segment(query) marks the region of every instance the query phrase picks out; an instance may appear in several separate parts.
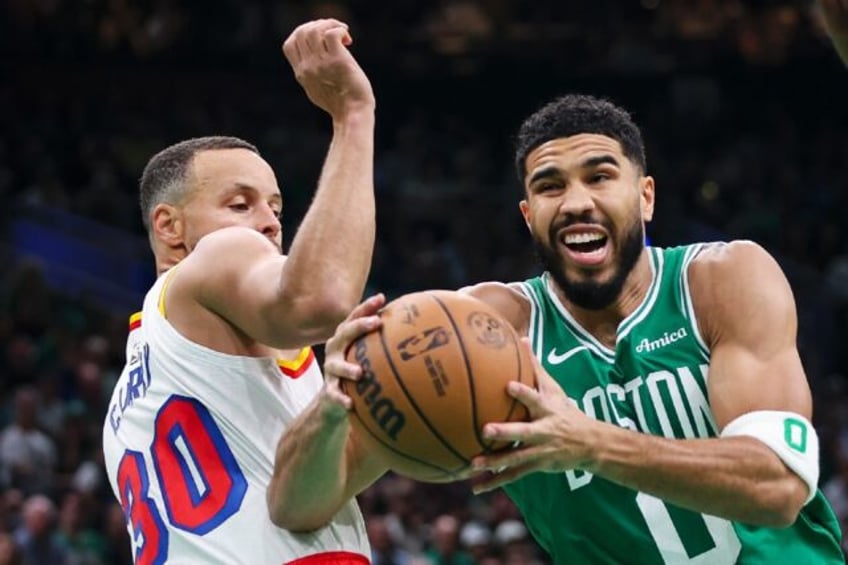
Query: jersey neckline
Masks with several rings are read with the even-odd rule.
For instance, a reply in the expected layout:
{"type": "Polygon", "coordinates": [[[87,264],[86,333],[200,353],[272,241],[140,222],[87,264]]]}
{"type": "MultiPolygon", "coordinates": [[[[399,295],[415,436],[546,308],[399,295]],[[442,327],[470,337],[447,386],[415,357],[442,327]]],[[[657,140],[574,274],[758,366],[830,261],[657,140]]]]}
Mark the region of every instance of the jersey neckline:
{"type": "MultiPolygon", "coordinates": [[[[648,253],[652,279],[645,296],[637,307],[626,317],[619,324],[616,330],[616,344],[626,337],[635,326],[645,318],[652,308],[659,294],[663,269],[663,257],[661,249],[653,247],[646,247],[648,253]]],[[[552,287],[553,283],[549,273],[545,272],[543,276],[544,288],[554,306],[566,324],[580,342],[610,362],[615,358],[615,349],[604,344],[581,325],[561,302],[552,287]]]]}

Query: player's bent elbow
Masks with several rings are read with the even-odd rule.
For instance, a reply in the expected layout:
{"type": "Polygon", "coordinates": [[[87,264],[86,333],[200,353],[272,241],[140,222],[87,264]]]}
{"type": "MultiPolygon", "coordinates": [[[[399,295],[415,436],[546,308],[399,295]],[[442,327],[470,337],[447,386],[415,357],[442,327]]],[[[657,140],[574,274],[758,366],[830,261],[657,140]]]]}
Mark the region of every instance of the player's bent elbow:
{"type": "Polygon", "coordinates": [[[274,340],[280,335],[291,336],[291,331],[282,332],[277,330],[281,320],[285,320],[286,325],[296,328],[297,342],[313,344],[326,342],[333,335],[337,327],[347,316],[355,305],[351,306],[347,302],[330,298],[316,297],[296,297],[292,300],[280,301],[279,308],[265,312],[267,333],[265,341],[268,345],[281,348],[291,348],[292,344],[284,341],[274,340]]]}
{"type": "Polygon", "coordinates": [[[797,519],[804,505],[808,492],[807,486],[803,481],[791,479],[784,481],[779,485],[770,485],[763,494],[761,503],[757,506],[758,510],[752,520],[752,524],[775,528],[786,528],[792,526],[797,519]]]}
{"type": "Polygon", "coordinates": [[[329,332],[326,339],[329,339],[335,332],[339,324],[341,324],[358,304],[356,301],[348,301],[339,299],[329,298],[321,303],[318,309],[323,326],[327,328],[329,332]]]}
{"type": "Polygon", "coordinates": [[[788,507],[780,509],[775,509],[767,511],[761,511],[758,520],[753,520],[751,524],[776,529],[788,528],[794,524],[799,514],[799,510],[795,510],[788,507]]]}
{"type": "Polygon", "coordinates": [[[331,284],[318,285],[313,288],[309,288],[285,286],[281,289],[280,302],[286,312],[297,315],[303,319],[315,321],[314,325],[329,329],[329,338],[336,328],[360,302],[363,289],[359,288],[354,289],[342,274],[331,284]]]}
{"type": "Polygon", "coordinates": [[[295,513],[290,510],[290,505],[286,504],[285,500],[281,499],[281,494],[277,488],[278,485],[272,480],[266,492],[266,502],[269,520],[277,527],[293,532],[309,531],[295,513]]]}
{"type": "Polygon", "coordinates": [[[269,508],[270,519],[275,526],[293,533],[304,534],[313,532],[325,526],[329,521],[329,519],[323,521],[315,519],[313,516],[302,516],[295,512],[291,512],[279,507],[277,509],[269,508]]]}
{"type": "Polygon", "coordinates": [[[338,326],[343,322],[355,305],[348,307],[345,304],[328,301],[329,302],[314,305],[312,309],[308,311],[304,321],[304,331],[308,333],[311,342],[325,342],[333,336],[338,326]]]}

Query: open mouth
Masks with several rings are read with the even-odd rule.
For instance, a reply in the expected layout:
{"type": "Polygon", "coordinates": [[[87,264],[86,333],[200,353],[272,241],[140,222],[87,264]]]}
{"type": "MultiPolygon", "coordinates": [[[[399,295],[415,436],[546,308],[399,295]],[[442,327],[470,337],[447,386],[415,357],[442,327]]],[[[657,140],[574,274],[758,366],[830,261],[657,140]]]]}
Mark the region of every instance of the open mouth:
{"type": "Polygon", "coordinates": [[[564,238],[565,245],[571,250],[580,253],[588,253],[599,250],[606,245],[607,238],[604,234],[598,233],[577,233],[573,234],[567,234],[564,238]]]}
{"type": "Polygon", "coordinates": [[[592,231],[574,232],[565,234],[561,240],[567,250],[569,256],[575,261],[584,265],[595,265],[601,262],[607,255],[608,244],[609,239],[604,233],[592,231]]]}

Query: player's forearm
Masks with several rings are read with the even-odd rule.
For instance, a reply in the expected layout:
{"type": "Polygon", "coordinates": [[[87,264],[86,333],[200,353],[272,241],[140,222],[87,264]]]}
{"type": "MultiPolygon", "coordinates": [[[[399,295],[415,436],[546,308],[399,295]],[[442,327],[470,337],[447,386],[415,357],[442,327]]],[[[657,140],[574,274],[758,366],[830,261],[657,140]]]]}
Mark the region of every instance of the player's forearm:
{"type": "Polygon", "coordinates": [[[374,139],[374,107],[366,105],[348,113],[346,117],[333,120],[334,134],[312,205],[303,220],[289,251],[282,282],[285,294],[295,298],[295,307],[311,313],[311,319],[324,326],[326,340],[341,320],[361,299],[368,276],[374,247],[376,218],[373,179],[374,139]]]}
{"type": "Polygon", "coordinates": [[[346,500],[345,486],[346,474],[343,462],[349,426],[346,415],[329,415],[322,410],[316,401],[294,421],[279,442],[276,450],[274,472],[267,494],[269,510],[272,521],[280,527],[296,532],[311,531],[321,527],[330,521],[346,500]]]}
{"type": "Polygon", "coordinates": [[[750,524],[777,527],[786,526],[794,522],[807,494],[806,486],[768,447],[754,438],[740,437],[712,439],[672,440],[602,425],[594,442],[596,446],[591,463],[586,470],[633,489],[641,491],[682,507],[700,512],[750,524]]]}

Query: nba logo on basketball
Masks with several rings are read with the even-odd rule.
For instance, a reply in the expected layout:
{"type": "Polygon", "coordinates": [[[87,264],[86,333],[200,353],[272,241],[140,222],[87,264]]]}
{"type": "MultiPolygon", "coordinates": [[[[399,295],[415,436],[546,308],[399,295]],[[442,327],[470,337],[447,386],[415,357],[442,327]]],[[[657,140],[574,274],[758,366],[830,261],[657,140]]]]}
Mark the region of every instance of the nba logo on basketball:
{"type": "Polygon", "coordinates": [[[450,340],[450,333],[443,327],[439,326],[425,330],[422,334],[411,336],[398,343],[397,347],[401,360],[406,361],[416,357],[421,354],[443,346],[448,344],[450,340]]]}

